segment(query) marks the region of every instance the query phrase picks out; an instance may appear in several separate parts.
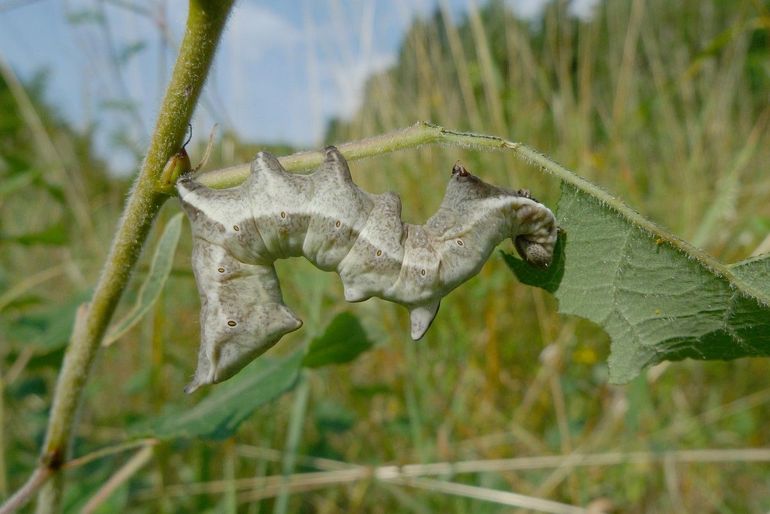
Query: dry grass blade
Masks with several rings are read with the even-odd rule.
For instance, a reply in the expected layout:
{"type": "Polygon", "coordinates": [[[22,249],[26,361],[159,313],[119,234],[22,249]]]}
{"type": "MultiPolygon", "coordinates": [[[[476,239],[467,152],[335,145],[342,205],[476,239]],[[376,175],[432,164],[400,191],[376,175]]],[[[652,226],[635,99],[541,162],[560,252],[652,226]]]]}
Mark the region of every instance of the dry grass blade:
{"type": "MultiPolygon", "coordinates": [[[[247,493],[240,500],[253,500],[277,496],[284,489],[290,493],[294,493],[329,486],[350,483],[370,478],[372,474],[371,470],[361,467],[351,467],[345,470],[299,473],[285,476],[279,475],[231,480],[220,480],[187,484],[178,484],[165,487],[163,492],[165,497],[177,497],[208,494],[221,494],[230,488],[247,493]]],[[[156,493],[153,489],[138,493],[137,498],[141,500],[149,500],[156,498],[156,493]]]]}
{"type": "Polygon", "coordinates": [[[71,460],[66,463],[65,468],[72,469],[79,467],[96,460],[112,455],[130,450],[138,447],[149,448],[156,445],[159,441],[155,439],[149,438],[136,441],[131,441],[127,443],[109,447],[99,450],[71,460]]]}
{"type": "Polygon", "coordinates": [[[391,482],[435,492],[492,502],[503,505],[528,509],[538,512],[557,514],[584,514],[589,512],[584,508],[511,492],[431,479],[418,478],[410,479],[395,479],[391,482]]]}
{"type": "Polygon", "coordinates": [[[742,397],[733,401],[705,411],[695,416],[685,418],[660,431],[665,433],[672,438],[684,434],[693,429],[709,425],[727,417],[749,410],[770,402],[770,387],[742,397]]]}
{"type": "MultiPolygon", "coordinates": [[[[613,452],[586,454],[552,455],[503,459],[492,459],[369,467],[350,464],[348,468],[328,471],[296,473],[289,475],[273,475],[262,477],[171,485],[164,488],[164,495],[169,498],[208,494],[221,494],[231,487],[240,492],[239,501],[252,501],[277,496],[283,488],[290,493],[295,493],[351,483],[364,480],[372,480],[429,489],[434,482],[442,485],[434,490],[448,493],[533,509],[534,506],[508,502],[535,500],[557,505],[564,505],[519,494],[423,478],[427,476],[451,476],[459,474],[486,473],[556,469],[567,475],[579,467],[595,467],[634,464],[666,463],[670,465],[688,463],[704,463],[719,464],[732,462],[753,463],[770,462],[770,449],[756,448],[736,449],[705,449],[658,452],[613,452]],[[455,492],[444,490],[455,488],[455,492]]],[[[147,490],[137,494],[137,499],[146,501],[156,498],[155,490],[147,490]]],[[[570,508],[579,510],[539,510],[543,512],[585,512],[582,508],[566,505],[570,508]]],[[[305,460],[297,455],[298,462],[312,462],[312,457],[305,460]]],[[[271,453],[259,451],[259,455],[264,456],[271,453]]]]}
{"type": "Polygon", "coordinates": [[[96,492],[81,510],[82,514],[89,514],[93,512],[107,500],[115,491],[119,487],[128,480],[148,462],[152,458],[153,450],[151,446],[145,446],[132,457],[96,492]]]}
{"type": "MultiPolygon", "coordinates": [[[[350,469],[351,465],[345,462],[321,457],[298,455],[296,457],[296,464],[299,465],[325,471],[330,471],[346,469],[350,469]]],[[[245,445],[239,445],[235,448],[238,455],[246,458],[259,459],[275,462],[280,462],[284,455],[282,451],[276,449],[245,445]]]]}
{"type": "Polygon", "coordinates": [[[29,129],[51,173],[62,188],[82,235],[83,239],[96,254],[100,252],[101,246],[95,235],[95,230],[89,207],[89,202],[81,176],[66,166],[64,158],[57,148],[42,119],[24,87],[4,57],[0,53],[0,76],[7,84],[19,109],[22,118],[29,129]]]}
{"type": "Polygon", "coordinates": [[[36,273],[20,281],[0,295],[0,312],[12,302],[26,293],[33,288],[41,284],[59,276],[66,270],[67,264],[61,263],[36,273]]]}
{"type": "Polygon", "coordinates": [[[416,477],[430,475],[441,475],[467,473],[478,473],[535,470],[554,468],[568,468],[630,464],[645,464],[670,459],[678,463],[770,462],[770,449],[756,448],[745,448],[743,449],[708,449],[672,451],[656,453],[650,452],[609,452],[601,453],[541,456],[500,459],[472,460],[457,462],[446,462],[397,466],[386,466],[375,468],[374,476],[379,479],[389,479],[399,477],[416,477]]]}

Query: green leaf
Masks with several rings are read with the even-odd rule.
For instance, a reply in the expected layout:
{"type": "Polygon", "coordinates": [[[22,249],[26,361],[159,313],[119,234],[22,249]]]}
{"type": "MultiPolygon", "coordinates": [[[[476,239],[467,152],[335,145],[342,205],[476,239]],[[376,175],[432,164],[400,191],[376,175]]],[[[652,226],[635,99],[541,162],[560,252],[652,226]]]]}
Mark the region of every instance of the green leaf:
{"type": "Polygon", "coordinates": [[[737,276],[746,282],[750,283],[756,288],[760,290],[766,295],[770,296],[770,254],[766,254],[755,257],[730,265],[730,270],[737,276]]]}
{"type": "Polygon", "coordinates": [[[342,433],[348,431],[354,426],[356,419],[355,413],[343,405],[331,400],[321,400],[315,408],[315,423],[318,430],[321,434],[332,433],[342,433]]]}
{"type": "Polygon", "coordinates": [[[138,435],[155,437],[164,439],[200,437],[219,440],[227,438],[234,434],[238,427],[259,407],[275,399],[294,386],[298,378],[303,354],[301,349],[284,358],[259,358],[229,380],[216,386],[211,393],[193,407],[185,410],[178,408],[132,431],[138,435]]]}
{"type": "Polygon", "coordinates": [[[41,179],[38,181],[40,185],[51,197],[55,201],[64,206],[68,205],[67,204],[67,200],[63,189],[60,185],[53,184],[41,179]]]}
{"type": "Polygon", "coordinates": [[[35,181],[41,174],[40,170],[34,169],[30,169],[23,172],[14,174],[0,182],[0,198],[16,193],[16,192],[25,188],[35,181]]]}
{"type": "Polygon", "coordinates": [[[59,246],[68,243],[68,233],[63,223],[57,222],[40,231],[16,235],[3,235],[0,239],[17,243],[25,246],[29,246],[37,244],[59,246]]]}
{"type": "Polygon", "coordinates": [[[763,286],[758,276],[767,271],[766,260],[730,268],[658,227],[598,188],[571,174],[566,176],[572,183],[563,182],[557,217],[566,237],[562,236],[554,265],[546,272],[528,271],[510,255],[505,260],[521,280],[553,292],[558,300],[560,312],[586,318],[602,326],[612,339],[609,361],[610,380],[617,383],[629,381],[647,367],[662,361],[688,358],[708,360],[770,355],[770,317],[767,275],[763,286]]]}
{"type": "Polygon", "coordinates": [[[75,294],[64,303],[50,306],[32,313],[22,315],[7,324],[4,328],[4,332],[8,340],[17,342],[41,352],[49,352],[66,345],[69,340],[74,323],[75,315],[78,307],[91,296],[89,292],[75,294]]]}
{"type": "Polygon", "coordinates": [[[177,213],[168,223],[159,241],[153,256],[149,272],[139,291],[136,303],[122,319],[112,327],[105,339],[103,345],[107,346],[112,344],[136,324],[150,309],[158,299],[171,270],[181,231],[182,213],[177,213]]]}
{"type": "Polygon", "coordinates": [[[340,364],[352,361],[360,354],[371,348],[372,343],[367,336],[357,317],[348,312],[343,312],[335,317],[321,336],[311,341],[306,355],[303,361],[303,367],[316,368],[331,364],[340,364]]]}

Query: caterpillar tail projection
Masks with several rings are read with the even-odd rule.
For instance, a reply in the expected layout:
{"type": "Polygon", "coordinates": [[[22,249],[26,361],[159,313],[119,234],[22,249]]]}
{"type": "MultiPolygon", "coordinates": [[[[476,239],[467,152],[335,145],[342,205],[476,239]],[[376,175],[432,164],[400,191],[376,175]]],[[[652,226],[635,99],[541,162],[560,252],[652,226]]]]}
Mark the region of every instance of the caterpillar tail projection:
{"type": "Polygon", "coordinates": [[[558,232],[554,214],[524,191],[511,191],[487,184],[455,163],[444,198],[437,212],[423,226],[401,222],[401,201],[395,193],[369,194],[354,185],[346,160],[335,147],[327,147],[323,164],[309,175],[287,173],[273,155],[261,151],[253,161],[249,178],[238,187],[227,189],[210,189],[186,175],[177,182],[178,195],[191,223],[194,243],[192,265],[201,299],[201,342],[196,373],[186,392],[227,379],[272,346],[285,334],[298,329],[303,323],[285,304],[273,264],[275,260],[302,255],[321,270],[338,272],[343,284],[345,300],[356,303],[374,296],[403,305],[410,311],[412,339],[419,340],[431,325],[443,297],[478,272],[497,244],[510,236],[523,260],[540,268],[550,265],[558,232]]]}

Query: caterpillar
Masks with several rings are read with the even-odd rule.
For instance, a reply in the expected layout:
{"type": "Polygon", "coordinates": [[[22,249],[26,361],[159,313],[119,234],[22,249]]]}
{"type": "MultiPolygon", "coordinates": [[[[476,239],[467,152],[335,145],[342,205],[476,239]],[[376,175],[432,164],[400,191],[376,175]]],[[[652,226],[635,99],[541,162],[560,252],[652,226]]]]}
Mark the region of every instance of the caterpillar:
{"type": "Polygon", "coordinates": [[[300,328],[302,322],[284,303],[273,262],[278,259],[302,255],[321,270],[337,272],[343,284],[345,301],[358,302],[375,296],[404,306],[410,311],[411,337],[415,340],[422,338],[436,316],[442,297],[478,272],[498,243],[510,237],[523,260],[537,267],[550,265],[558,230],[553,213],[524,190],[511,191],[488,184],[455,163],[440,209],[423,225],[408,224],[401,221],[401,201],[396,193],[370,194],[354,185],[346,159],[335,147],[326,147],[324,163],[308,175],[287,173],[273,154],[261,151],[252,162],[249,177],[239,186],[227,189],[210,189],[188,174],[177,181],[178,196],[191,224],[193,239],[192,265],[201,300],[201,340],[195,377],[185,390],[189,394],[203,385],[218,383],[230,377],[277,342],[284,335],[300,328]]]}

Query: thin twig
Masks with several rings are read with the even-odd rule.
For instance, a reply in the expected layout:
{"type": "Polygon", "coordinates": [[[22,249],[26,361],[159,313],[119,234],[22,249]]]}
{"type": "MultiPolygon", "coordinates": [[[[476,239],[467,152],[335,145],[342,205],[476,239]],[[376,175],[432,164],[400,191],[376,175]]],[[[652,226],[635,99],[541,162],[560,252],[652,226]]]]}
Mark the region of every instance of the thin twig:
{"type": "Polygon", "coordinates": [[[25,484],[14,493],[0,508],[0,514],[10,514],[21,508],[28,503],[31,499],[45,483],[53,472],[48,468],[42,467],[38,467],[31,475],[25,484]]]}
{"type": "Polygon", "coordinates": [[[150,448],[158,444],[159,440],[152,438],[140,439],[142,440],[133,441],[101,449],[71,460],[64,465],[64,469],[74,469],[96,460],[112,455],[140,447],[150,448]]]}
{"type": "Polygon", "coordinates": [[[89,514],[94,511],[102,504],[113,494],[115,490],[132,476],[148,462],[152,458],[153,450],[151,446],[145,446],[132,457],[114,474],[104,484],[89,500],[82,508],[81,513],[85,514],[89,514]]]}
{"type": "MultiPolygon", "coordinates": [[[[238,455],[246,458],[259,459],[275,462],[280,462],[283,458],[285,454],[281,450],[270,448],[247,445],[238,445],[236,448],[238,455]]],[[[343,461],[320,457],[299,455],[296,455],[296,464],[321,470],[327,471],[334,470],[349,469],[351,465],[343,461]]]]}
{"type": "Polygon", "coordinates": [[[528,509],[534,511],[555,514],[586,514],[587,510],[580,507],[517,493],[433,479],[416,478],[408,479],[394,479],[390,482],[426,490],[491,502],[503,505],[528,509]]]}

